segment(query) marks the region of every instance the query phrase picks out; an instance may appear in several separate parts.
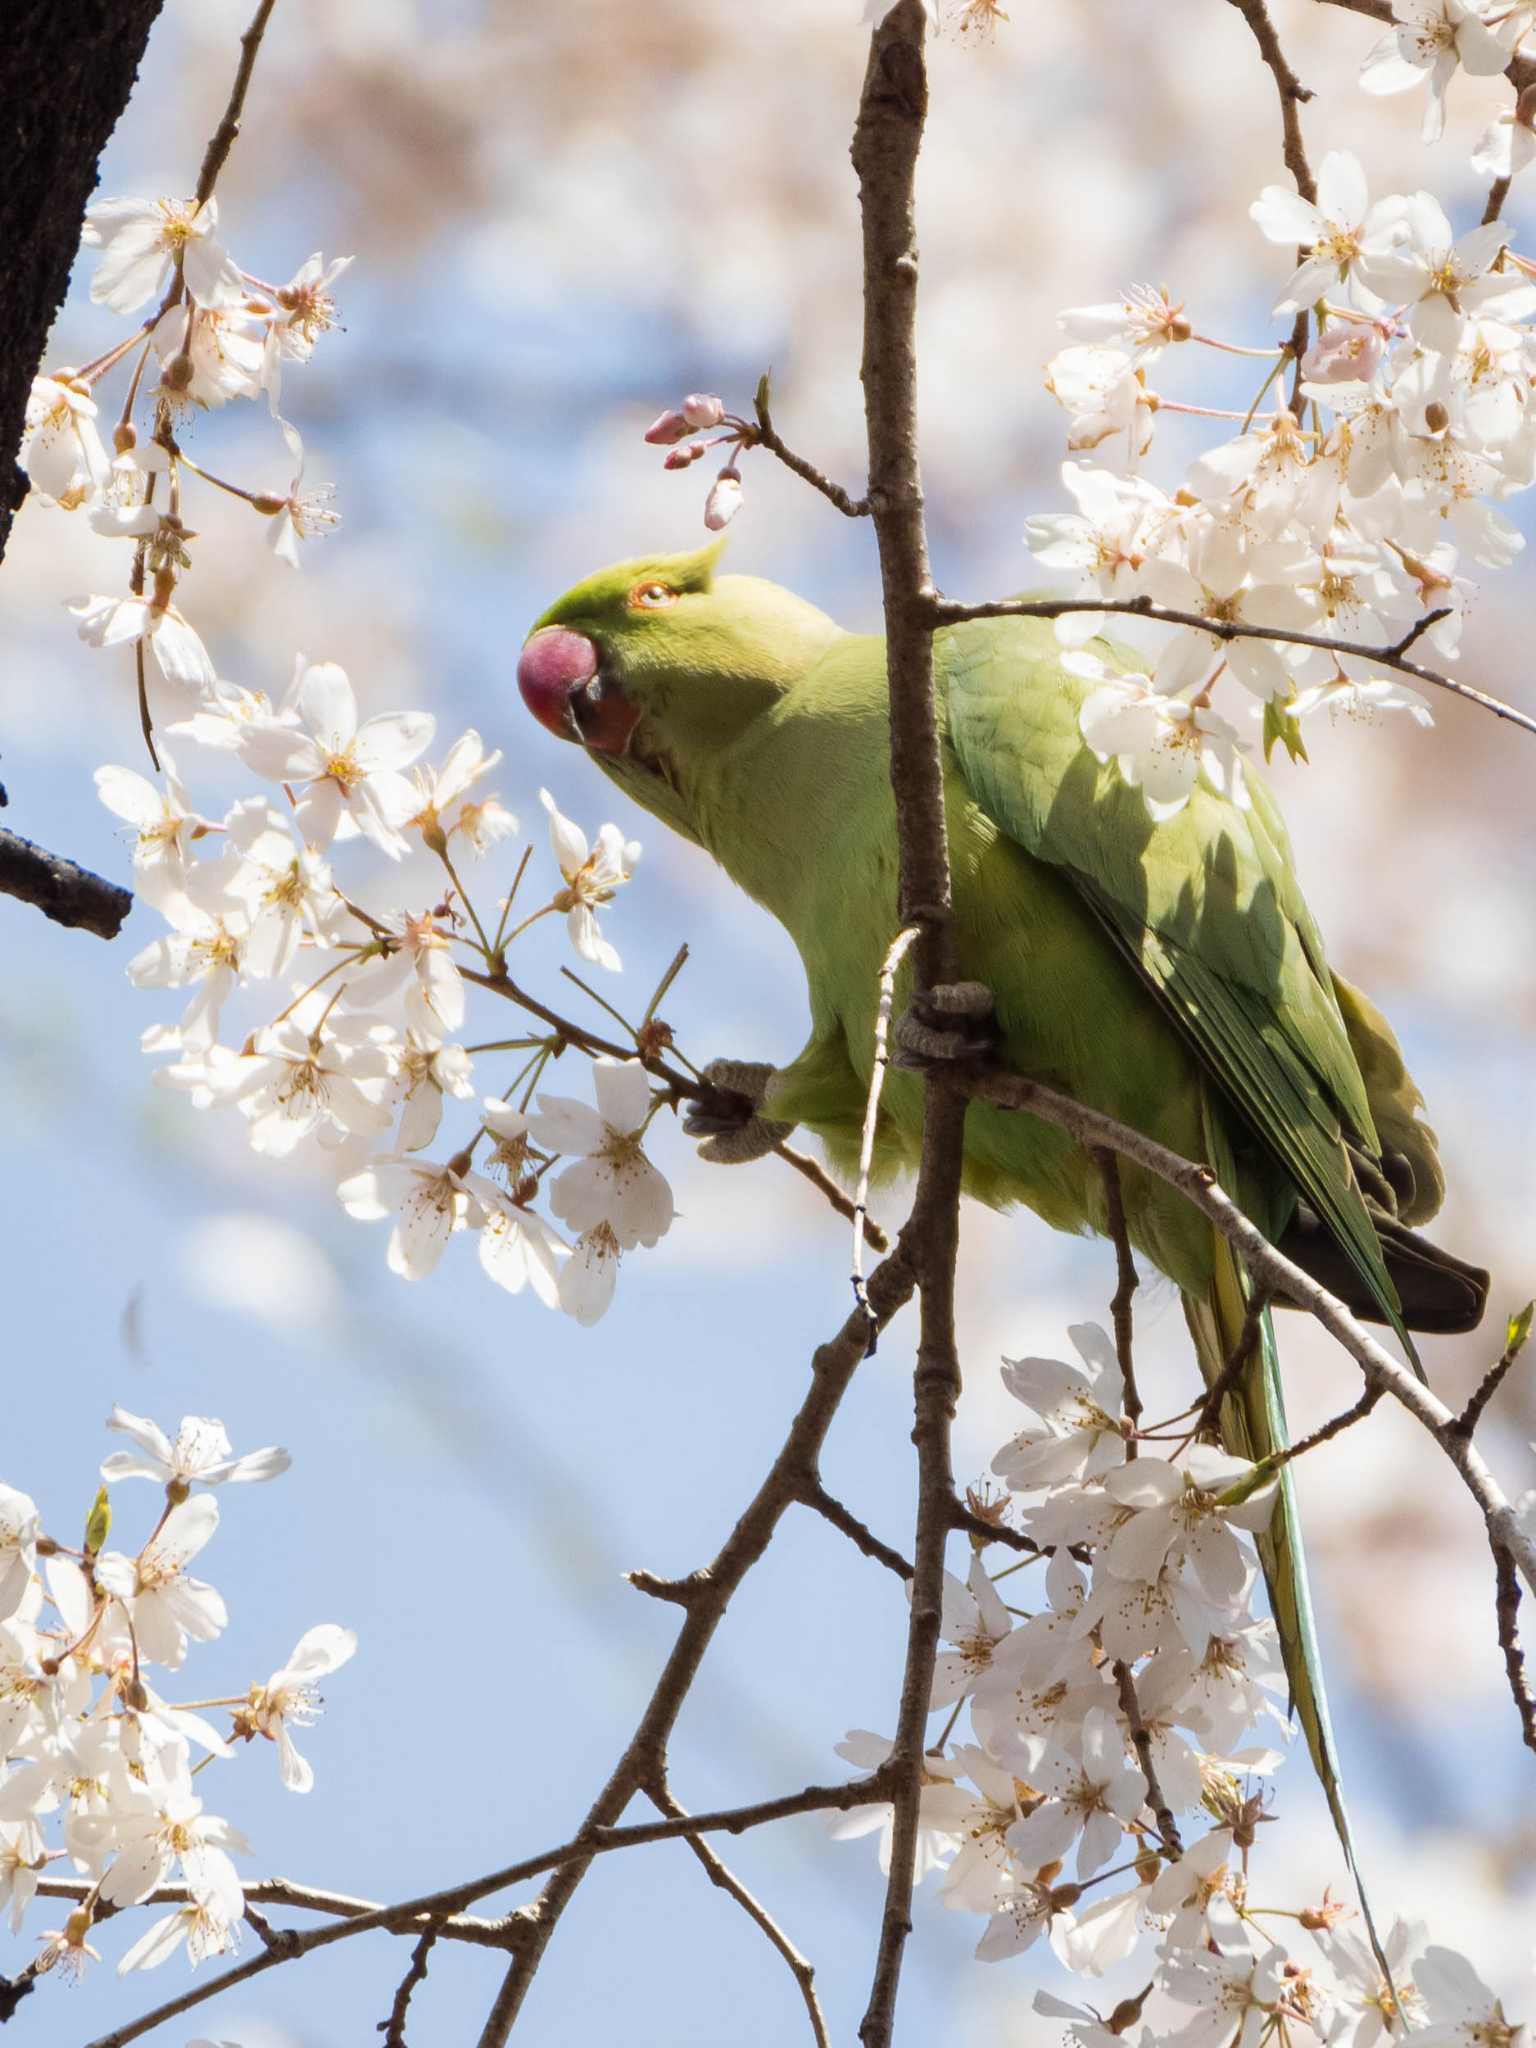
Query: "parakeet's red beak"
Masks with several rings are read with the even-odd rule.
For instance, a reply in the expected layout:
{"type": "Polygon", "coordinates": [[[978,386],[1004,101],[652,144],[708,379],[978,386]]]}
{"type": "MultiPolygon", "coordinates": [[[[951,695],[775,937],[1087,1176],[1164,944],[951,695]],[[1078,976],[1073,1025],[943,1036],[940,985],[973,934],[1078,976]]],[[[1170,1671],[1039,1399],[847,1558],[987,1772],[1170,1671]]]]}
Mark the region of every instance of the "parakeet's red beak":
{"type": "Polygon", "coordinates": [[[518,685],[525,704],[536,719],[558,737],[610,754],[624,753],[640,713],[616,684],[602,677],[599,650],[590,638],[567,628],[552,625],[537,632],[526,642],[518,666],[518,685]]]}

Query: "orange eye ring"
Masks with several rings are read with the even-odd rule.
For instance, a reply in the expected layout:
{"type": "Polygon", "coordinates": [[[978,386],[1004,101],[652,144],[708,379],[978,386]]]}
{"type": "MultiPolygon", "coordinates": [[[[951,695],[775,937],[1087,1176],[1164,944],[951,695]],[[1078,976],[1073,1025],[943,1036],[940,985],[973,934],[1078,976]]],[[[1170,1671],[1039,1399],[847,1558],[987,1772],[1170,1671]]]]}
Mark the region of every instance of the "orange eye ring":
{"type": "Polygon", "coordinates": [[[654,580],[637,585],[630,595],[628,601],[630,607],[638,609],[658,609],[665,608],[677,602],[679,593],[668,585],[654,580]]]}

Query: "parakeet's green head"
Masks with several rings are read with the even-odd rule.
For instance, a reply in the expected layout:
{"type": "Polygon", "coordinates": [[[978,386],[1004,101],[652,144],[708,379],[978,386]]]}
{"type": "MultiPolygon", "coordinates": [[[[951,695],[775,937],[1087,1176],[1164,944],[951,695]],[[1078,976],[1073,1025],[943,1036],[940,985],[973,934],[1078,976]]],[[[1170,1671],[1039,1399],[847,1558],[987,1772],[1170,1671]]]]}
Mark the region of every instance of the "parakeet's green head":
{"type": "Polygon", "coordinates": [[[533,715],[558,737],[580,744],[636,800],[688,833],[690,792],[722,750],[743,737],[841,633],[832,620],[794,594],[762,579],[714,574],[722,542],[691,553],[637,558],[607,568],[574,587],[545,612],[527,638],[517,670],[520,692],[533,715]]]}

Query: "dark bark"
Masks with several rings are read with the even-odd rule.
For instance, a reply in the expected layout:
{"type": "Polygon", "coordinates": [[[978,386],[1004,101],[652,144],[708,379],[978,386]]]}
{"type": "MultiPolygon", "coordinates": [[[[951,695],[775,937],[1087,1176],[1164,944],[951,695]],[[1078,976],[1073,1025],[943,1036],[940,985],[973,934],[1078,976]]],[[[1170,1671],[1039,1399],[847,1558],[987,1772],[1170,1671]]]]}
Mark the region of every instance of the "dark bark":
{"type": "Polygon", "coordinates": [[[0,557],[4,552],[15,513],[26,493],[26,479],[12,460],[22,435],[27,399],[79,245],[83,214],[96,182],[99,156],[128,99],[161,0],[9,0],[0,50],[0,246],[5,252],[5,273],[0,295],[0,557]]]}

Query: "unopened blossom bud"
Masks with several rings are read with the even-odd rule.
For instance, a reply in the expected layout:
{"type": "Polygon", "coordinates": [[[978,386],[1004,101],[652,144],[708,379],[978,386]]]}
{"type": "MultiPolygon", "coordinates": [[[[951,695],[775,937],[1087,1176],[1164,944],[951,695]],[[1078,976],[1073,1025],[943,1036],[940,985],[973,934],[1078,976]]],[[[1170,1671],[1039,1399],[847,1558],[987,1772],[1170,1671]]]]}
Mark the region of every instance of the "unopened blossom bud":
{"type": "Polygon", "coordinates": [[[726,527],[734,517],[741,503],[742,490],[739,472],[729,463],[720,473],[707,498],[704,515],[704,524],[709,530],[717,531],[726,527]]]}
{"type": "Polygon", "coordinates": [[[1433,400],[1425,407],[1425,424],[1431,434],[1437,435],[1445,431],[1449,423],[1449,411],[1441,401],[1433,400]]]}
{"type": "Polygon", "coordinates": [[[111,1527],[111,1512],[110,1499],[107,1487],[103,1485],[98,1490],[89,1513],[82,1547],[89,1556],[96,1556],[104,1546],[111,1527]]]}
{"type": "Polygon", "coordinates": [[[693,393],[686,396],[682,403],[681,411],[688,428],[693,431],[705,430],[721,425],[725,415],[723,400],[712,394],[693,393]]]}
{"type": "Polygon", "coordinates": [[[664,460],[664,468],[671,470],[685,469],[704,454],[706,444],[699,442],[693,442],[671,448],[664,460]]]}
{"type": "Polygon", "coordinates": [[[1379,327],[1373,324],[1342,323],[1330,327],[1303,355],[1301,365],[1303,375],[1313,382],[1330,383],[1370,380],[1379,365],[1386,345],[1386,338],[1379,327]]]}
{"type": "Polygon", "coordinates": [[[1136,2023],[1153,1988],[1150,1982],[1138,1995],[1121,2000],[1114,2008],[1105,2021],[1106,2030],[1116,2036],[1124,2035],[1136,2023]]]}
{"type": "Polygon", "coordinates": [[[137,430],[130,421],[120,421],[114,430],[113,439],[114,450],[118,454],[126,454],[136,447],[138,440],[137,430]]]}
{"type": "Polygon", "coordinates": [[[693,430],[682,412],[668,409],[661,414],[646,431],[643,438],[648,443],[656,445],[670,445],[682,439],[693,430]]]}
{"type": "Polygon", "coordinates": [[[162,387],[168,390],[180,392],[189,389],[195,374],[195,367],[191,356],[184,351],[169,358],[162,367],[160,382],[162,387]]]}

